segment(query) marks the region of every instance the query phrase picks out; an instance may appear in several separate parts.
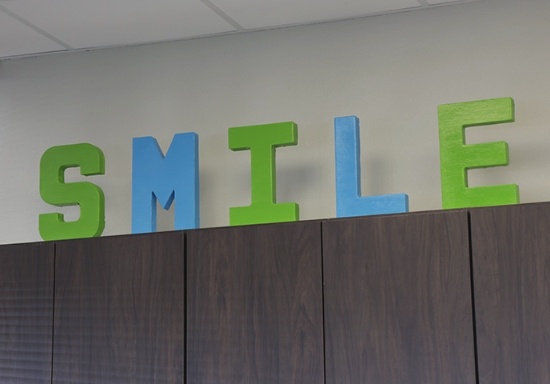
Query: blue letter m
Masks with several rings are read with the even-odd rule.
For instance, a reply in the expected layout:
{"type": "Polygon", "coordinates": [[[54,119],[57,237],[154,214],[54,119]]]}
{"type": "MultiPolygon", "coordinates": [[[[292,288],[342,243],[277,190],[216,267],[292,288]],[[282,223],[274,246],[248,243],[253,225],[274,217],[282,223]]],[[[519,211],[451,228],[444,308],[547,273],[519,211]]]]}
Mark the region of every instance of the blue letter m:
{"type": "Polygon", "coordinates": [[[164,156],[156,140],[152,137],[133,138],[132,173],[132,233],[156,232],[156,201],[158,201],[164,209],[169,209],[172,203],[176,198],[174,225],[174,229],[190,229],[199,227],[199,191],[198,168],[198,137],[196,133],[184,133],[175,135],[166,156],[164,156]]]}

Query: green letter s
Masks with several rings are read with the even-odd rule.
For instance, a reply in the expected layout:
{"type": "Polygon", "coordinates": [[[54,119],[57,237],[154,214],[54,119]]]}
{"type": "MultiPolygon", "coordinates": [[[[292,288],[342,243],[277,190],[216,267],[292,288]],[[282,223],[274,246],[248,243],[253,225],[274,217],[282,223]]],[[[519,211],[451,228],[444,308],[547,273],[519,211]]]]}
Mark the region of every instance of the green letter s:
{"type": "Polygon", "coordinates": [[[39,214],[39,230],[41,237],[45,240],[55,240],[96,237],[101,235],[105,226],[104,211],[104,195],[102,190],[94,184],[87,182],[65,183],[64,173],[67,168],[80,167],[80,173],[85,176],[103,174],[105,173],[105,160],[103,152],[99,148],[87,143],[50,147],[43,155],[40,162],[40,193],[42,198],[46,203],[58,206],[80,205],[80,216],[78,220],[68,222],[64,221],[63,214],[57,213],[39,214]]]}

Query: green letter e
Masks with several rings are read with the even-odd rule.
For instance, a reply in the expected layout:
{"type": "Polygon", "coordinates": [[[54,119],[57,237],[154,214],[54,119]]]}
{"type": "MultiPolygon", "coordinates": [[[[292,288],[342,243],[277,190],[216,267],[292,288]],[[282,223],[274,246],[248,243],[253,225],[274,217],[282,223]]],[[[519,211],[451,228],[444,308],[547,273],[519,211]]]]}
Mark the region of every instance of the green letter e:
{"type": "Polygon", "coordinates": [[[41,237],[45,240],[56,240],[95,237],[100,236],[103,231],[105,223],[104,216],[104,195],[102,190],[94,184],[87,182],[65,183],[64,173],[67,168],[80,167],[80,173],[85,176],[103,174],[105,173],[105,161],[103,152],[99,148],[87,143],[50,147],[43,155],[40,162],[40,193],[42,198],[46,203],[58,206],[80,205],[80,216],[78,220],[66,222],[63,215],[59,213],[39,214],[39,230],[41,237]]]}
{"type": "Polygon", "coordinates": [[[468,170],[473,169],[509,165],[508,145],[504,142],[494,142],[466,145],[465,140],[465,129],[469,127],[514,122],[514,101],[510,98],[491,99],[443,105],[439,106],[439,122],[442,200],[444,209],[515,204],[519,202],[519,189],[517,185],[513,184],[476,187],[468,187],[468,170]]]}

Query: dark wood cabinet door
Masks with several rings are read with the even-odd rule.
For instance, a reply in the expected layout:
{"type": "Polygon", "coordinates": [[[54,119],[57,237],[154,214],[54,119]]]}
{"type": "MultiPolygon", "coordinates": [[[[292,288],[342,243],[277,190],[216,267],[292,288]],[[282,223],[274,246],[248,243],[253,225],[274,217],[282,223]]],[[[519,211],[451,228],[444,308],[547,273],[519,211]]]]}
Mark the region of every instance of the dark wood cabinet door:
{"type": "Polygon", "coordinates": [[[50,383],[51,375],[53,300],[54,248],[52,243],[11,245],[0,247],[0,383],[7,384],[42,384],[50,383]]]}
{"type": "Polygon", "coordinates": [[[183,383],[184,343],[184,236],[181,232],[164,233],[92,239],[61,242],[57,244],[55,276],[55,309],[53,383],[81,384],[86,383],[117,384],[130,383],[134,384],[183,383]]]}
{"type": "Polygon", "coordinates": [[[389,384],[472,384],[476,382],[475,369],[467,211],[438,213],[422,213],[383,217],[373,217],[332,220],[323,224],[323,244],[325,287],[326,384],[362,384],[366,383],[389,384]]]}
{"type": "Polygon", "coordinates": [[[477,335],[480,384],[533,384],[550,383],[550,204],[545,203],[478,209],[471,211],[471,225],[477,335]]]}
{"type": "Polygon", "coordinates": [[[240,227],[194,231],[189,233],[187,243],[188,271],[188,317],[187,384],[323,384],[323,339],[321,237],[320,223],[299,222],[282,224],[240,227]]]}

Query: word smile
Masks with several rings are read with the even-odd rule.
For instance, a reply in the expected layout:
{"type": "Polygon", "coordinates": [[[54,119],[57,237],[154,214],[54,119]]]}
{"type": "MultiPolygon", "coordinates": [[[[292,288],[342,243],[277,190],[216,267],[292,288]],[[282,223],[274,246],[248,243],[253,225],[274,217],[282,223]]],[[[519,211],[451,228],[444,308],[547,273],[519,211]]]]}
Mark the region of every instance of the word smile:
{"type": "MultiPolygon", "coordinates": [[[[515,185],[468,187],[467,171],[471,169],[509,165],[508,143],[496,142],[465,145],[465,129],[469,127],[514,122],[514,101],[510,98],[493,99],[442,105],[438,108],[442,197],[443,209],[511,204],[519,203],[519,187],[515,185]]],[[[134,138],[132,150],[132,233],[156,232],[156,202],[168,210],[175,201],[174,218],[174,229],[191,229],[200,227],[198,134],[192,132],[176,134],[165,155],[153,137],[134,138]]],[[[56,206],[80,206],[79,220],[66,221],[61,213],[39,214],[39,233],[44,240],[53,240],[95,237],[102,235],[105,224],[104,192],[96,185],[89,182],[65,183],[64,170],[78,166],[82,176],[101,175],[105,174],[105,157],[100,148],[87,143],[50,147],[43,155],[40,162],[40,195],[46,203],[56,206]]],[[[229,128],[228,133],[229,148],[234,151],[249,150],[251,158],[251,205],[229,208],[230,225],[241,225],[293,221],[299,220],[299,205],[292,202],[276,203],[276,170],[275,151],[277,147],[297,145],[297,125],[292,122],[229,128]]],[[[353,116],[335,118],[334,127],[336,190],[336,217],[345,217],[408,212],[408,196],[404,194],[373,196],[361,196],[359,119],[353,116]]]]}

